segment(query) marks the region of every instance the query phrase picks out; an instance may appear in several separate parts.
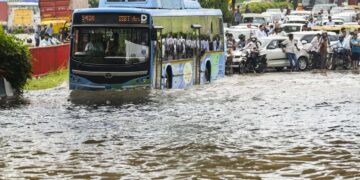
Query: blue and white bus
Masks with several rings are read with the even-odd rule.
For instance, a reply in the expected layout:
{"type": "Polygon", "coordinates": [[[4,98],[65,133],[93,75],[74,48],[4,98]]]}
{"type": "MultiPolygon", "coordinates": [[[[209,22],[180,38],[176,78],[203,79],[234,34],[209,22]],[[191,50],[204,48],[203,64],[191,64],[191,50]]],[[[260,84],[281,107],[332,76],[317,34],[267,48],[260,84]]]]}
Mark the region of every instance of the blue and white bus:
{"type": "Polygon", "coordinates": [[[197,84],[203,84],[221,78],[225,76],[225,58],[222,11],[213,9],[202,9],[196,0],[100,0],[99,8],[78,10],[73,13],[70,64],[70,90],[102,90],[140,88],[140,87],[161,89],[166,88],[181,89],[197,84]]]}

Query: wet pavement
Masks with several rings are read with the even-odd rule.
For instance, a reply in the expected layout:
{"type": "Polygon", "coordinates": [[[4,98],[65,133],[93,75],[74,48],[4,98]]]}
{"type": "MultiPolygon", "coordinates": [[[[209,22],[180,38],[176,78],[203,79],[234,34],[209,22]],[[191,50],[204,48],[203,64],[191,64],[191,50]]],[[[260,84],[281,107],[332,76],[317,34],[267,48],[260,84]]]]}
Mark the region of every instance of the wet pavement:
{"type": "Polygon", "coordinates": [[[24,99],[0,106],[0,179],[28,178],[33,179],[115,179],[182,178],[267,179],[360,179],[360,75],[346,72],[332,72],[321,74],[308,72],[300,73],[284,73],[270,73],[262,75],[231,76],[204,86],[194,87],[184,90],[130,92],[126,94],[112,93],[92,93],[88,94],[80,92],[70,93],[65,85],[51,90],[26,92],[24,99]]]}

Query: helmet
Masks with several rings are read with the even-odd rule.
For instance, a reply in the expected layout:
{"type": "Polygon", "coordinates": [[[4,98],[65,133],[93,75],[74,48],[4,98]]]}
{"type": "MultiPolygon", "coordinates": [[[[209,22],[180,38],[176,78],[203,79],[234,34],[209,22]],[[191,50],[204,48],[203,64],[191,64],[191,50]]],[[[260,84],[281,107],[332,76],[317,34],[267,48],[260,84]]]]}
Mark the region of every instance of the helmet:
{"type": "Polygon", "coordinates": [[[245,39],[245,35],[241,34],[239,35],[239,39],[245,39]]]}

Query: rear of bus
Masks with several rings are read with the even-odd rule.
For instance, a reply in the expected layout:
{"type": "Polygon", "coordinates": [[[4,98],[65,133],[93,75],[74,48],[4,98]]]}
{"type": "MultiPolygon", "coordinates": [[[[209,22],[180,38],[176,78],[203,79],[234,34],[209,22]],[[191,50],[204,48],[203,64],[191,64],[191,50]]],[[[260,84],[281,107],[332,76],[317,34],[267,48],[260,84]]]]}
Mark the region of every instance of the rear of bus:
{"type": "Polygon", "coordinates": [[[70,64],[70,90],[95,90],[120,89],[150,87],[151,83],[150,78],[150,16],[137,10],[102,9],[90,9],[86,10],[79,10],[74,13],[73,18],[70,64]]]}

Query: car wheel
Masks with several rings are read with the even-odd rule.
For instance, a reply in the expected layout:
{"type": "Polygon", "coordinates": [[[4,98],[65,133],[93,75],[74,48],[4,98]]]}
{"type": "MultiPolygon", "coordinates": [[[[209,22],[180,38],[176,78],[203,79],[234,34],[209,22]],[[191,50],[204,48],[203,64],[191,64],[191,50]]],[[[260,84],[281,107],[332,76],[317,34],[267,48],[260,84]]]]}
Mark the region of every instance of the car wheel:
{"type": "Polygon", "coordinates": [[[208,84],[211,80],[211,66],[209,62],[206,64],[205,75],[206,81],[208,84]]]}
{"type": "Polygon", "coordinates": [[[298,59],[299,63],[299,69],[302,71],[306,70],[308,67],[308,59],[305,57],[301,57],[298,59]]]}
{"type": "Polygon", "coordinates": [[[275,67],[276,71],[281,71],[285,68],[283,67],[276,67],[276,69],[275,67]]]}
{"type": "Polygon", "coordinates": [[[225,69],[226,67],[225,72],[226,75],[230,75],[233,74],[233,68],[231,66],[232,63],[231,60],[227,60],[226,63],[225,69]]]}
{"type": "Polygon", "coordinates": [[[246,66],[244,61],[243,61],[239,63],[239,74],[244,74],[246,71],[246,66]]]}
{"type": "Polygon", "coordinates": [[[172,79],[173,81],[172,77],[172,73],[170,68],[168,68],[166,73],[166,77],[165,88],[167,89],[171,89],[172,87],[172,79]]]}

